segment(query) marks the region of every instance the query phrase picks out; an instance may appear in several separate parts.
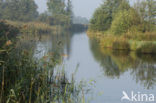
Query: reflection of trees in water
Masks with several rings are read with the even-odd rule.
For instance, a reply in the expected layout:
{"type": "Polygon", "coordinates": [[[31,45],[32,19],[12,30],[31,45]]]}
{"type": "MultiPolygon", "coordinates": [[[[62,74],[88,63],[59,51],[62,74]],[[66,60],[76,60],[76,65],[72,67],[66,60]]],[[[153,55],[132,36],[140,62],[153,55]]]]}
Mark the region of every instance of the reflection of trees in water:
{"type": "Polygon", "coordinates": [[[83,31],[85,30],[77,29],[77,31],[57,31],[57,33],[53,34],[47,34],[41,35],[43,34],[35,35],[23,35],[22,38],[21,43],[20,41],[19,45],[22,45],[20,49],[30,49],[32,46],[34,51],[35,56],[38,56],[39,58],[45,55],[53,55],[58,59],[62,57],[67,57],[68,60],[70,57],[71,48],[72,40],[73,35],[79,35],[75,33],[85,32],[83,31]]]}
{"type": "Polygon", "coordinates": [[[156,57],[155,55],[137,54],[133,52],[121,51],[115,51],[108,49],[102,49],[98,44],[96,40],[92,39],[91,41],[90,39],[90,47],[95,59],[98,61],[103,68],[105,75],[112,78],[119,77],[120,77],[121,74],[129,70],[130,70],[132,76],[133,76],[137,83],[141,83],[145,87],[148,89],[153,87],[154,84],[156,84],[156,57]]]}
{"type": "Polygon", "coordinates": [[[91,47],[90,47],[96,60],[98,61],[103,68],[105,75],[106,75],[112,78],[117,77],[121,76],[120,75],[120,71],[118,67],[112,59],[111,56],[103,54],[99,49],[100,49],[99,44],[98,46],[96,40],[91,40],[90,43],[91,43],[91,47]]]}
{"type": "Polygon", "coordinates": [[[49,34],[50,35],[46,34],[48,35],[41,35],[40,37],[40,41],[38,42],[43,43],[41,44],[45,47],[47,47],[49,48],[45,50],[47,50],[47,53],[55,54],[59,56],[60,58],[60,56],[64,56],[68,58],[69,60],[70,56],[71,49],[72,39],[73,35],[75,35],[75,32],[69,31],[61,31],[63,32],[58,32],[58,33],[53,35],[49,34]]]}
{"type": "Polygon", "coordinates": [[[71,32],[65,32],[62,34],[58,35],[54,35],[52,38],[52,50],[50,51],[55,52],[56,52],[60,54],[62,54],[66,53],[66,55],[70,56],[71,46],[71,40],[72,36],[71,32]]]}
{"type": "Polygon", "coordinates": [[[115,63],[116,62],[113,62],[110,56],[106,56],[106,57],[107,58],[103,59],[102,63],[103,61],[102,66],[103,64],[104,68],[107,68],[105,70],[105,74],[110,77],[114,77],[112,78],[117,77],[121,76],[120,75],[120,71],[118,67],[115,63]]]}
{"type": "Polygon", "coordinates": [[[40,58],[41,57],[45,56],[46,55],[52,55],[56,57],[56,59],[61,58],[61,56],[67,55],[65,56],[69,57],[70,55],[71,47],[71,43],[72,33],[70,32],[58,32],[58,34],[43,34],[45,35],[40,34],[35,36],[29,35],[25,35],[23,36],[21,42],[17,44],[20,45],[21,45],[22,48],[20,48],[21,50],[24,49],[31,49],[29,48],[33,47],[33,49],[35,56],[36,58],[36,56],[40,58]]]}
{"type": "Polygon", "coordinates": [[[132,69],[131,73],[134,77],[135,78],[137,83],[141,83],[141,84],[145,86],[143,87],[147,87],[147,89],[154,87],[152,86],[155,85],[156,81],[156,69],[155,64],[148,63],[140,62],[137,67],[132,69]]]}

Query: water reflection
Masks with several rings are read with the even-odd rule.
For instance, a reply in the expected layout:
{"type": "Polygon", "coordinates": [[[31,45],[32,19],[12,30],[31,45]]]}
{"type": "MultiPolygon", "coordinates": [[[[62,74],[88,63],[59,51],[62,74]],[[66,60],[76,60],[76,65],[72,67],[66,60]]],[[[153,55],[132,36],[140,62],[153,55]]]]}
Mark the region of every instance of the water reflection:
{"type": "Polygon", "coordinates": [[[46,101],[50,103],[50,101],[54,102],[63,103],[73,102],[74,103],[80,103],[81,99],[81,92],[80,94],[82,86],[76,83],[75,85],[74,76],[70,77],[72,79],[69,79],[66,75],[66,71],[59,69],[60,70],[55,70],[56,65],[60,64],[64,58],[70,59],[72,33],[70,32],[64,32],[64,33],[56,35],[51,34],[43,35],[23,35],[21,36],[19,41],[17,41],[17,44],[14,49],[10,51],[5,53],[6,54],[0,53],[0,55],[1,59],[7,61],[2,65],[0,65],[0,84],[1,82],[0,88],[2,88],[0,91],[0,103],[4,103],[9,102],[7,103],[20,102],[18,103],[26,102],[39,103],[43,103],[46,101]],[[1,56],[3,55],[4,57],[1,56]]]}
{"type": "Polygon", "coordinates": [[[130,71],[130,74],[136,82],[136,83],[140,83],[143,86],[148,89],[153,88],[153,87],[156,83],[156,55],[142,54],[137,54],[133,52],[123,51],[113,51],[113,50],[100,47],[100,46],[96,40],[92,39],[88,42],[90,42],[90,48],[96,61],[100,64],[103,69],[103,74],[111,78],[119,78],[124,72],[129,71],[130,71]]]}
{"type": "MultiPolygon", "coordinates": [[[[75,82],[83,80],[92,81],[90,80],[96,81],[92,84],[96,87],[93,89],[93,97],[97,99],[88,103],[103,103],[105,101],[111,103],[121,103],[120,98],[123,89],[129,91],[134,90],[142,92],[146,91],[151,93],[155,91],[156,77],[156,55],[147,55],[135,54],[134,52],[122,51],[113,51],[109,49],[105,49],[101,48],[97,41],[93,39],[90,39],[87,37],[85,32],[81,33],[63,32],[56,35],[49,34],[32,37],[25,37],[26,40],[21,41],[25,44],[20,43],[23,47],[27,47],[28,50],[34,46],[33,50],[35,58],[39,59],[43,57],[45,58],[52,57],[56,59],[58,64],[65,63],[65,71],[67,72],[67,76],[69,80],[71,76],[75,71],[77,64],[79,64],[79,67],[75,76],[75,82]],[[103,94],[99,97],[99,92],[103,94]],[[112,96],[112,91],[114,93],[112,96]]],[[[91,98],[88,96],[86,96],[86,99],[91,98]]]]}

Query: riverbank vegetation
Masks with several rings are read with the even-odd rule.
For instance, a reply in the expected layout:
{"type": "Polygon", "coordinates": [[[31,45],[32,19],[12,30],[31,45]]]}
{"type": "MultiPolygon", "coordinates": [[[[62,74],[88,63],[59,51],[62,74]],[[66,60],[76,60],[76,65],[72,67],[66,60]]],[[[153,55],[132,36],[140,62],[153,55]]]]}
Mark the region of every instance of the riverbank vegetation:
{"type": "MultiPolygon", "coordinates": [[[[45,12],[40,14],[37,10],[38,7],[37,6],[34,0],[26,0],[28,1],[22,0],[1,0],[0,3],[0,18],[1,20],[5,20],[7,23],[19,28],[22,33],[26,33],[37,34],[51,33],[55,33],[58,31],[69,30],[74,29],[76,28],[71,28],[76,26],[78,25],[73,24],[73,20],[74,16],[72,9],[72,4],[71,0],[68,0],[66,3],[65,0],[48,0],[47,3],[47,8],[49,8],[45,12]]],[[[85,28],[85,27],[82,23],[80,26],[85,28]]]]}
{"type": "Polygon", "coordinates": [[[59,54],[58,50],[57,52],[52,54],[46,55],[40,58],[35,58],[34,55],[35,50],[34,49],[34,45],[27,45],[27,43],[29,43],[36,42],[31,40],[23,44],[23,40],[19,40],[18,36],[20,32],[18,28],[11,25],[7,24],[3,21],[0,21],[0,44],[1,42],[0,49],[0,102],[3,103],[39,103],[60,102],[67,103],[80,102],[84,101],[84,95],[82,89],[82,83],[79,84],[75,82],[74,77],[73,75],[70,80],[67,78],[66,73],[63,69],[55,70],[55,66],[61,63],[61,54],[59,54]]]}
{"type": "Polygon", "coordinates": [[[129,5],[131,4],[126,0],[106,0],[95,12],[92,19],[91,18],[88,34],[91,37],[98,38],[96,39],[100,42],[100,46],[114,49],[131,50],[132,50],[143,53],[156,53],[156,19],[155,21],[156,15],[156,2],[153,0],[136,1],[133,5],[129,5]]]}
{"type": "Polygon", "coordinates": [[[17,27],[23,32],[40,33],[47,33],[54,32],[58,31],[56,29],[64,28],[68,29],[71,24],[72,19],[71,17],[72,13],[71,2],[70,0],[68,1],[68,5],[65,4],[65,1],[60,0],[57,2],[52,1],[54,0],[49,0],[47,4],[48,8],[47,15],[39,14],[37,10],[37,5],[36,5],[34,0],[26,0],[28,1],[22,0],[6,0],[8,1],[1,0],[0,3],[0,19],[5,20],[7,20],[7,23],[17,27]],[[63,4],[63,6],[60,6],[60,4],[63,4]],[[55,7],[52,6],[56,5],[55,6],[55,7]],[[66,8],[68,9],[65,9],[66,8]]]}
{"type": "Polygon", "coordinates": [[[5,23],[6,23],[13,26],[18,28],[19,29],[21,33],[28,34],[33,34],[31,35],[40,34],[48,34],[46,33],[51,34],[49,33],[53,34],[57,34],[57,31],[63,31],[63,27],[62,27],[59,25],[53,25],[53,26],[43,22],[37,21],[26,22],[14,21],[6,20],[5,23]]]}
{"type": "MultiPolygon", "coordinates": [[[[63,53],[64,49],[60,46],[64,46],[63,41],[59,41],[60,33],[64,32],[64,30],[70,30],[78,24],[73,24],[72,17],[73,16],[71,0],[69,0],[66,4],[64,0],[48,0],[47,5],[49,10],[42,14],[38,14],[37,7],[34,0],[0,0],[0,103],[57,103],[55,102],[62,103],[80,103],[85,101],[83,88],[84,86],[82,82],[79,83],[74,81],[74,75],[68,78],[64,68],[55,69],[57,65],[62,65],[63,56],[67,56],[63,53]],[[40,52],[44,52],[44,50],[38,51],[36,45],[44,36],[50,38],[54,39],[50,48],[53,48],[53,51],[46,53],[48,54],[41,55],[40,52]],[[47,36],[46,35],[50,34],[50,35],[57,34],[53,36],[55,37],[47,36]],[[47,34],[43,36],[42,34],[47,34]]],[[[67,42],[71,42],[68,39],[68,35],[63,34],[67,37],[67,42]]],[[[84,26],[82,25],[78,25],[79,27],[84,26]]]]}

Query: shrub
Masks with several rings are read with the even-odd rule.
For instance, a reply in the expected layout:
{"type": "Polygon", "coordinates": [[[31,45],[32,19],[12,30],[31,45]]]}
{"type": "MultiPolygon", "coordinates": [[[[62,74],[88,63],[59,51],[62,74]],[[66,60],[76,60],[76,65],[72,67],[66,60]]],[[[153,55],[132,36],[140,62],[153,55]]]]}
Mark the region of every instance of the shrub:
{"type": "Polygon", "coordinates": [[[130,46],[128,42],[124,40],[120,41],[114,41],[112,47],[113,49],[126,50],[130,50],[130,46]]]}
{"type": "Polygon", "coordinates": [[[143,44],[135,51],[138,53],[148,53],[146,54],[151,53],[156,53],[156,44],[151,42],[147,42],[143,44]]]}

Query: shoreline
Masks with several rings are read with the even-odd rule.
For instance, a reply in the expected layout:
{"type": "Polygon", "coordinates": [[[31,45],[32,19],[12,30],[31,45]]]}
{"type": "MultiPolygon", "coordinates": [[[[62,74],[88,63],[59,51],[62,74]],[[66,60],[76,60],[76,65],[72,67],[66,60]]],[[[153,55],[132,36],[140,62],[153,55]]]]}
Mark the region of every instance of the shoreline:
{"type": "Polygon", "coordinates": [[[107,33],[104,34],[104,32],[94,31],[89,30],[88,29],[87,34],[90,38],[95,39],[99,42],[99,45],[103,48],[109,48],[115,50],[119,50],[134,51],[138,53],[149,54],[156,54],[156,37],[154,32],[152,33],[144,33],[140,34],[138,33],[134,35],[131,36],[131,34],[127,34],[119,36],[120,35],[115,35],[107,33]],[[141,37],[139,38],[136,37],[141,37]],[[132,37],[129,37],[130,36],[132,37]]]}

